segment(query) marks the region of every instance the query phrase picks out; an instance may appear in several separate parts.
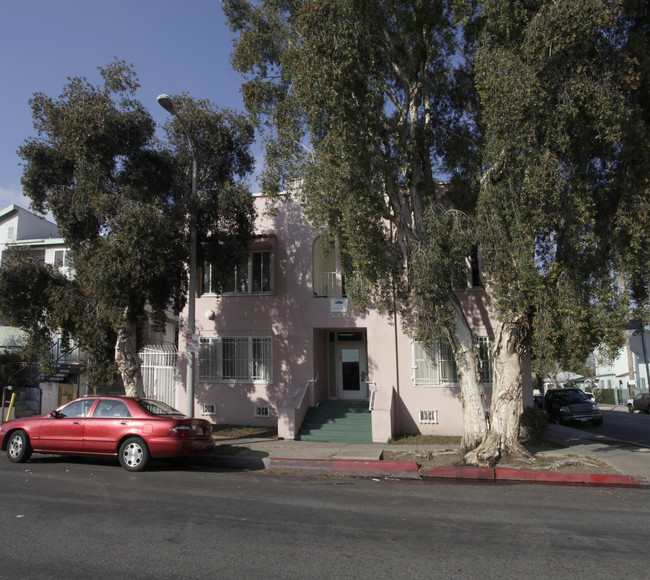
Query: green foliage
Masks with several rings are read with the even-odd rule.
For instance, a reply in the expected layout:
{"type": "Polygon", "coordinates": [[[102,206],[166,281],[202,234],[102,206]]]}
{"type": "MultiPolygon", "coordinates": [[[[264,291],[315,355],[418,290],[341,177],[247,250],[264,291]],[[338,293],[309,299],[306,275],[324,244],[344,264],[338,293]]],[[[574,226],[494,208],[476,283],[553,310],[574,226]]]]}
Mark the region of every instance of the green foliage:
{"type": "Polygon", "coordinates": [[[261,182],[266,193],[295,190],[299,182],[299,198],[316,227],[325,229],[326,238],[336,242],[350,297],[360,310],[372,305],[392,312],[395,296],[416,320],[422,307],[428,323],[446,324],[451,316],[443,303],[429,309],[428,302],[449,299],[451,279],[436,277],[435,272],[459,269],[466,259],[457,252],[444,254],[433,249],[428,236],[440,214],[450,228],[451,208],[472,210],[474,198],[467,179],[473,167],[466,159],[476,153],[463,120],[465,104],[456,98],[455,87],[467,86],[467,77],[459,60],[454,61],[455,37],[448,3],[335,0],[319,3],[229,0],[223,4],[233,31],[238,33],[233,58],[234,67],[250,77],[243,90],[247,108],[266,131],[266,169],[261,182]],[[443,188],[436,177],[443,172],[452,177],[443,188]],[[409,300],[420,288],[423,294],[416,300],[409,300]],[[410,259],[419,251],[419,256],[413,266],[410,259]]]}
{"type": "Polygon", "coordinates": [[[0,390],[7,386],[15,387],[20,386],[20,371],[24,366],[19,353],[5,352],[0,354],[0,390]]]}
{"type": "Polygon", "coordinates": [[[89,364],[89,379],[97,387],[112,385],[116,379],[116,369],[110,363],[115,342],[115,334],[107,320],[97,315],[98,307],[92,298],[84,295],[75,279],[69,279],[52,266],[38,263],[26,251],[16,249],[3,252],[3,265],[0,269],[0,315],[12,325],[25,331],[27,335],[27,341],[20,355],[23,361],[39,361],[42,367],[48,369],[50,362],[50,349],[55,340],[61,339],[64,348],[73,344],[84,345],[89,364]]]}
{"type": "MultiPolygon", "coordinates": [[[[429,338],[443,326],[449,329],[454,286],[471,248],[476,245],[494,315],[508,325],[518,353],[532,346],[539,362],[576,368],[601,341],[617,347],[629,305],[619,277],[621,273],[638,307],[647,306],[650,246],[645,242],[649,214],[648,91],[650,87],[647,6],[639,0],[532,0],[494,0],[418,2],[332,0],[317,2],[227,0],[223,5],[237,39],[232,63],[251,80],[243,86],[247,107],[267,133],[264,191],[298,190],[310,218],[337,247],[346,278],[352,281],[350,297],[362,308],[372,303],[390,310],[395,299],[408,306],[403,314],[417,334],[429,338]],[[440,185],[440,176],[450,177],[448,185],[440,185]]],[[[495,404],[511,404],[506,396],[495,404]]]]}
{"type": "Polygon", "coordinates": [[[533,445],[540,445],[545,441],[545,437],[548,425],[548,414],[543,410],[530,406],[526,406],[521,416],[520,423],[526,430],[528,442],[533,445]]]}
{"type": "Polygon", "coordinates": [[[191,150],[177,117],[168,122],[169,146],[162,148],[155,137],[155,122],[135,96],[138,83],[133,68],[120,60],[100,69],[104,86],[94,86],[84,78],[70,78],[57,100],[38,93],[30,100],[37,136],[26,141],[18,151],[25,163],[22,185],[36,211],[51,211],[70,250],[74,281],[44,295],[52,325],[43,330],[30,321],[35,312],[26,312],[22,323],[34,336],[51,334],[62,320],[82,348],[91,350],[100,343],[104,356],[98,358],[96,367],[102,375],[111,365],[105,346],[121,330],[142,324],[146,303],[153,309],[153,321],[161,325],[168,309],[179,312],[185,303],[188,288],[189,216],[196,212],[202,249],[217,246],[225,256],[221,266],[234,268],[251,237],[254,214],[252,198],[237,180],[249,173],[253,163],[249,150],[253,140],[253,129],[243,116],[220,110],[208,101],[193,99],[184,94],[173,99],[194,144],[199,170],[199,199],[191,198],[191,150]],[[66,300],[77,309],[66,308],[66,300]]]}
{"type": "Polygon", "coordinates": [[[621,212],[631,211],[630,198],[643,215],[646,201],[640,201],[639,181],[647,180],[647,167],[635,185],[620,179],[622,169],[630,170],[629,141],[631,127],[642,128],[637,108],[632,104],[639,86],[637,58],[627,47],[631,18],[618,0],[597,0],[523,3],[485,0],[477,14],[482,26],[476,47],[476,78],[484,126],[484,172],[479,203],[479,234],[493,306],[500,317],[516,313],[527,318],[533,330],[533,347],[537,357],[557,362],[566,368],[576,368],[601,341],[618,347],[629,308],[617,274],[624,267],[648,265],[647,252],[637,252],[631,240],[645,230],[643,217],[636,224],[627,218],[624,235],[620,229],[621,212]]]}
{"type": "Polygon", "coordinates": [[[608,389],[602,388],[604,389],[598,389],[595,393],[595,398],[598,403],[613,405],[616,404],[616,397],[614,389],[608,389]]]}

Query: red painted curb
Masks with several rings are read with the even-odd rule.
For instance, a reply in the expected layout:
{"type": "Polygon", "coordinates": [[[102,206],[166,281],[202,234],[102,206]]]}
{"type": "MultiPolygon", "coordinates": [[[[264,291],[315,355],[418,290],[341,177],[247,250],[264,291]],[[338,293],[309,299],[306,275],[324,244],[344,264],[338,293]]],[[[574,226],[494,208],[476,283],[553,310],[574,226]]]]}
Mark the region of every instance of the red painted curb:
{"type": "Polygon", "coordinates": [[[339,459],[304,459],[282,458],[270,458],[270,463],[269,467],[274,468],[315,470],[326,470],[344,472],[360,472],[380,475],[389,474],[401,474],[415,476],[419,475],[417,462],[397,461],[369,460],[339,459]]]}
{"type": "Polygon", "coordinates": [[[439,466],[432,468],[420,471],[422,477],[438,479],[455,479],[470,480],[495,481],[495,473],[493,468],[487,468],[468,466],[439,466]]]}
{"type": "Polygon", "coordinates": [[[562,485],[579,485],[601,487],[636,487],[644,486],[648,485],[633,476],[623,475],[587,474],[558,473],[539,471],[531,471],[503,468],[495,468],[495,478],[497,482],[523,482],[562,485]]]}
{"type": "Polygon", "coordinates": [[[488,468],[469,466],[440,466],[420,471],[416,462],[398,461],[340,459],[314,459],[270,458],[268,467],[278,469],[316,471],[328,471],[346,473],[359,473],[367,475],[391,475],[432,480],[505,483],[520,483],[601,487],[650,488],[650,480],[627,475],[582,474],[562,473],[504,468],[488,468]]]}

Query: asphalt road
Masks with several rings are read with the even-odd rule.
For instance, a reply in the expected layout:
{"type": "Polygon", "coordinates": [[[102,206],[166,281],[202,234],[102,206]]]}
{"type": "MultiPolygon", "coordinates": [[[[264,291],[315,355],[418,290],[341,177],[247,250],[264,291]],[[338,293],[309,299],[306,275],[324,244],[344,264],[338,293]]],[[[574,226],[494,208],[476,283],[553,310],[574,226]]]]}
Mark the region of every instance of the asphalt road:
{"type": "Polygon", "coordinates": [[[446,484],[252,472],[232,473],[196,467],[177,469],[160,462],[150,471],[133,475],[119,468],[114,461],[35,456],[31,463],[17,466],[0,456],[1,504],[0,579],[117,578],[132,579],[313,578],[641,578],[647,574],[649,491],[521,485],[511,486],[446,484]]]}
{"type": "Polygon", "coordinates": [[[570,426],[607,437],[611,437],[636,444],[650,447],[650,414],[636,412],[631,414],[627,411],[603,410],[603,424],[598,427],[586,425],[573,424],[570,426]]]}

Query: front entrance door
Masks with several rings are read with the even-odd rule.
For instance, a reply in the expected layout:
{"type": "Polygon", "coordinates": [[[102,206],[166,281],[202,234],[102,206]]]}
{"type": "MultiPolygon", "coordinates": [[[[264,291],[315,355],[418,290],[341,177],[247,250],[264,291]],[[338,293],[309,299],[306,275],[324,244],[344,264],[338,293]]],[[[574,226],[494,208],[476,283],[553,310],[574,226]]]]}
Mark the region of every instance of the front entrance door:
{"type": "Polygon", "coordinates": [[[351,343],[345,342],[337,344],[337,384],[338,398],[342,400],[365,400],[367,397],[367,367],[365,349],[365,344],[361,343],[351,343]]]}

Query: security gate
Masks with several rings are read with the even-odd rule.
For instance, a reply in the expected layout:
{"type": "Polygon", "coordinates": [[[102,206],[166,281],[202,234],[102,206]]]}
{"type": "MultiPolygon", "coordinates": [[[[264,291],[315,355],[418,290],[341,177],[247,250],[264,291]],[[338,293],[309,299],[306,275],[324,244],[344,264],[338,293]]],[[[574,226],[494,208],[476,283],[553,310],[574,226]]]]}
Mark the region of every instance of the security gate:
{"type": "Polygon", "coordinates": [[[177,407],[176,394],[177,349],[175,345],[147,345],[139,353],[142,363],[141,369],[144,386],[145,396],[166,403],[173,407],[177,407]]]}

